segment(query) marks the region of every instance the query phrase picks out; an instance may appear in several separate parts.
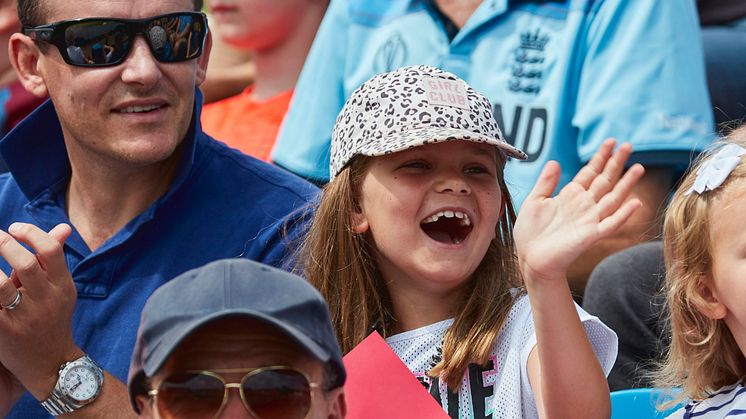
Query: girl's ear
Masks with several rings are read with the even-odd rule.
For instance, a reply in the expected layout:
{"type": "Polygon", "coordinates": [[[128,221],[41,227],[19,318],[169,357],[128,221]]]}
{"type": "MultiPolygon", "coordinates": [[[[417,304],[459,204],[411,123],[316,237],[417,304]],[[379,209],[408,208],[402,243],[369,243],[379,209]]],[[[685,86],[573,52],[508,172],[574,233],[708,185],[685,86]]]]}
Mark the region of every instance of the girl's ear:
{"type": "Polygon", "coordinates": [[[716,289],[714,288],[712,278],[702,274],[698,282],[696,291],[697,295],[692,297],[694,297],[692,302],[701,313],[712,320],[717,320],[722,319],[726,316],[728,309],[720,300],[716,289]]]}
{"type": "Polygon", "coordinates": [[[352,229],[354,233],[361,234],[366,233],[369,229],[369,224],[367,218],[363,212],[362,209],[358,208],[352,217],[352,229]]]}

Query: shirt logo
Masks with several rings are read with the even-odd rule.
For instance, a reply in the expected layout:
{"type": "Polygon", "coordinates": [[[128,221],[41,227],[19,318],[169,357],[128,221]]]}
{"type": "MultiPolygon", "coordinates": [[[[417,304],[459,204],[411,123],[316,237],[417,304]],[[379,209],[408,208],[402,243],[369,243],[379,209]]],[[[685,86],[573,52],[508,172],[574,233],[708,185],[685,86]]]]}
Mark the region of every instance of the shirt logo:
{"type": "Polygon", "coordinates": [[[394,70],[403,66],[407,58],[407,49],[402,37],[399,33],[395,33],[388,38],[376,53],[374,62],[377,72],[389,72],[394,70]]]}
{"type": "Polygon", "coordinates": [[[540,32],[540,28],[533,31],[526,31],[520,34],[519,46],[514,49],[513,56],[512,74],[507,86],[510,91],[536,95],[541,91],[545,57],[545,47],[550,40],[549,36],[540,32]]]}

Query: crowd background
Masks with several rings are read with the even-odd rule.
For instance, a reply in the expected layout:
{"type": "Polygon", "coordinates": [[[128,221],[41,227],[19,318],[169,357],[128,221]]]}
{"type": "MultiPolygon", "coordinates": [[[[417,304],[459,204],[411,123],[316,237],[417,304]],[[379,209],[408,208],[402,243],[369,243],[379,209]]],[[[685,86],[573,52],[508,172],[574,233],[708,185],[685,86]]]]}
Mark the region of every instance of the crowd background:
{"type": "MultiPolygon", "coordinates": [[[[204,6],[213,36],[209,67],[198,98],[205,102],[199,118],[205,133],[237,150],[277,166],[269,177],[271,183],[292,173],[319,186],[328,184],[332,128],[347,98],[364,82],[377,73],[415,64],[437,65],[460,76],[487,96],[507,141],[529,153],[528,163],[509,161],[505,180],[515,194],[513,204],[518,214],[545,163],[552,158],[563,163],[559,186],[570,182],[610,136],[635,146],[627,166],[641,162],[648,169],[629,199],[639,199],[644,205],[619,231],[574,260],[567,277],[575,299],[618,334],[620,352],[608,378],[611,391],[654,385],[653,372],[666,355],[671,340],[664,303],[665,269],[662,238],[663,215],[683,173],[699,153],[746,120],[746,2],[734,0],[623,1],[459,1],[433,0],[379,2],[348,0],[207,0],[204,6]]],[[[26,92],[4,53],[0,59],[0,134],[4,135],[46,99],[26,92]]],[[[15,1],[0,1],[0,44],[20,30],[15,1]]],[[[282,226],[269,221],[273,231],[245,231],[246,236],[268,235],[278,250],[255,257],[273,263],[288,251],[276,240],[282,226]]],[[[309,189],[293,178],[292,199],[311,202],[309,189]]],[[[287,195],[271,195],[255,213],[259,214],[287,195]]],[[[223,257],[242,255],[246,248],[222,252],[223,257]]],[[[237,183],[245,173],[238,169],[229,176],[237,183]]],[[[247,200],[232,202],[237,207],[254,205],[247,200]]],[[[167,273],[171,277],[183,271],[179,265],[167,273]]],[[[289,212],[297,203],[283,202],[289,212]]],[[[138,327],[131,314],[129,329],[138,327]]],[[[249,187],[243,193],[251,196],[255,191],[249,187]]],[[[0,172],[9,170],[0,160],[0,172]]],[[[179,247],[170,242],[163,249],[179,247]]],[[[219,171],[212,178],[219,183],[219,171]]],[[[269,218],[283,218],[278,212],[269,218]]]]}

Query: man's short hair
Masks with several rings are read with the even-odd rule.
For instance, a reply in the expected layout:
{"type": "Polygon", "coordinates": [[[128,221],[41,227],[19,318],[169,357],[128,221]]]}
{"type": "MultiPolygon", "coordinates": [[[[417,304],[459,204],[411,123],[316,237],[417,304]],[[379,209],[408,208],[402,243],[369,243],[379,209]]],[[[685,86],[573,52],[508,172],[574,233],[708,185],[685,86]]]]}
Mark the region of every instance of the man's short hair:
{"type": "MultiPolygon", "coordinates": [[[[36,26],[49,22],[45,22],[45,17],[42,2],[44,0],[18,0],[18,14],[20,22],[24,26],[36,26]]],[[[194,11],[200,11],[203,7],[203,0],[193,0],[194,4],[194,11]]]]}

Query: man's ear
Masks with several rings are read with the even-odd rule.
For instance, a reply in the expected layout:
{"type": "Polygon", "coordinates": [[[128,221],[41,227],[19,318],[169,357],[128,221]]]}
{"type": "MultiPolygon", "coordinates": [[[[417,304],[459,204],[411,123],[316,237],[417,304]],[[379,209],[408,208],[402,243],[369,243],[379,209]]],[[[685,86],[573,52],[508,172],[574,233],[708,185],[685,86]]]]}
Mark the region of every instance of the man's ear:
{"type": "Polygon", "coordinates": [[[135,401],[140,412],[139,417],[144,418],[151,418],[155,417],[152,407],[151,398],[147,396],[143,395],[137,395],[135,401]]]}
{"type": "Polygon", "coordinates": [[[47,87],[40,71],[39,62],[41,52],[38,47],[32,39],[20,33],[14,33],[11,37],[8,46],[8,52],[10,60],[15,70],[19,80],[27,91],[38,97],[46,97],[48,93],[47,87]]]}
{"type": "Polygon", "coordinates": [[[330,391],[326,396],[329,403],[329,411],[327,415],[328,419],[342,419],[346,417],[347,411],[346,400],[343,386],[338,388],[330,391]]]}
{"type": "Polygon", "coordinates": [[[712,320],[716,320],[723,319],[727,314],[728,310],[726,306],[720,301],[717,290],[714,288],[712,278],[702,274],[696,287],[696,295],[692,297],[692,302],[701,313],[712,320]]]}
{"type": "Polygon", "coordinates": [[[196,78],[196,86],[200,86],[205,80],[208,66],[210,53],[212,45],[212,32],[208,30],[204,44],[203,50],[201,55],[198,59],[197,65],[198,63],[196,78]]]}

